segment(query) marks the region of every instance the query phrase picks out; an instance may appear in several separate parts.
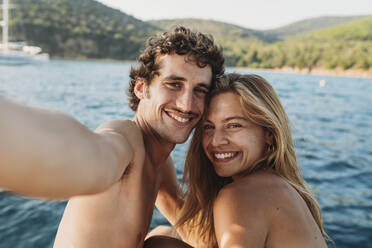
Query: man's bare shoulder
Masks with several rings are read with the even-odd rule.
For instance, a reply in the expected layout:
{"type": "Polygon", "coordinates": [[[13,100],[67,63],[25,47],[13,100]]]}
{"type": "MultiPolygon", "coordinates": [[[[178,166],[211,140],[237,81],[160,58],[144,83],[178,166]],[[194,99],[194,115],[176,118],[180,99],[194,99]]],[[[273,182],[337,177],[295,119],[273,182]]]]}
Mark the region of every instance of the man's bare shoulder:
{"type": "Polygon", "coordinates": [[[131,145],[136,147],[139,145],[143,144],[143,138],[142,133],[140,129],[134,121],[130,120],[113,120],[100,125],[95,131],[96,133],[103,134],[117,134],[121,136],[127,140],[131,145]]]}
{"type": "MultiPolygon", "coordinates": [[[[143,158],[145,153],[145,148],[142,133],[140,129],[134,121],[128,120],[114,120],[103,124],[98,127],[95,131],[101,138],[102,150],[110,149],[116,153],[115,157],[119,158],[120,164],[124,165],[124,167],[120,167],[119,173],[115,173],[122,178],[123,173],[127,173],[134,164],[140,164],[143,158]]],[[[110,159],[108,156],[106,159],[110,159]]]]}
{"type": "Polygon", "coordinates": [[[141,132],[139,128],[135,122],[131,120],[112,120],[110,121],[100,125],[96,130],[96,132],[110,132],[110,131],[114,132],[123,133],[124,134],[130,132],[138,133],[138,135],[141,135],[141,132]]]}

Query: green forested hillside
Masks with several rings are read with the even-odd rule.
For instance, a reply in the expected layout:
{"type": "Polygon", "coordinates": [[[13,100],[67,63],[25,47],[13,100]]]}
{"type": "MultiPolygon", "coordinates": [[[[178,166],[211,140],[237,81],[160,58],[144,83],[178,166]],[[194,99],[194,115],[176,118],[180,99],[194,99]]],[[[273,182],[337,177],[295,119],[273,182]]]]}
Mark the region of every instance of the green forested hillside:
{"type": "Polygon", "coordinates": [[[353,21],[366,17],[367,16],[322,16],[324,17],[319,17],[302,20],[289,24],[279,28],[267,30],[263,32],[266,34],[274,35],[278,40],[282,40],[288,37],[320,29],[322,29],[353,21]]]}
{"type": "Polygon", "coordinates": [[[9,0],[16,7],[11,10],[10,17],[10,36],[12,40],[26,40],[29,44],[40,46],[53,57],[84,58],[135,59],[145,44],[145,40],[152,35],[169,29],[177,25],[183,25],[195,30],[213,35],[217,43],[223,46],[227,66],[241,66],[259,68],[280,68],[287,67],[311,70],[315,68],[332,69],[351,69],[372,70],[372,16],[362,17],[323,17],[305,20],[273,30],[265,31],[254,30],[213,20],[189,19],[162,20],[146,22],[137,19],[118,10],[110,8],[93,0],[9,0]]]}
{"type": "Polygon", "coordinates": [[[234,46],[234,51],[230,54],[240,54],[236,58],[236,64],[240,66],[245,66],[261,68],[273,68],[290,67],[302,69],[306,68],[310,71],[315,68],[333,69],[338,68],[345,70],[350,69],[354,69],[369,70],[372,66],[372,15],[362,19],[339,25],[333,27],[307,33],[287,40],[283,42],[279,42],[272,44],[264,44],[264,43],[252,45],[248,44],[241,46],[234,46]]]}
{"type": "Polygon", "coordinates": [[[329,28],[315,31],[307,34],[303,38],[309,38],[317,41],[338,40],[345,40],[349,41],[353,40],[358,41],[368,41],[366,40],[372,41],[372,15],[358,20],[346,23],[329,28]]]}
{"type": "Polygon", "coordinates": [[[216,40],[223,44],[228,44],[232,42],[253,41],[264,41],[269,42],[277,38],[268,33],[264,33],[260,31],[249,29],[239,26],[235,25],[212,20],[208,20],[191,18],[185,19],[179,19],[157,20],[153,20],[148,22],[152,24],[165,30],[168,30],[178,25],[182,25],[198,31],[204,33],[212,34],[216,40]]]}
{"type": "Polygon", "coordinates": [[[195,19],[189,18],[191,19],[181,19],[159,20],[150,21],[151,24],[163,28],[164,30],[168,30],[178,25],[182,25],[203,33],[212,34],[217,44],[223,46],[225,55],[226,63],[229,66],[236,66],[241,57],[245,55],[245,49],[239,49],[242,47],[258,47],[265,43],[277,39],[268,34],[264,35],[262,32],[244,28],[236,25],[215,21],[211,20],[195,19]]]}
{"type": "Polygon", "coordinates": [[[161,30],[152,25],[134,18],[119,11],[92,0],[11,0],[10,2],[15,8],[11,9],[10,18],[10,38],[13,40],[25,40],[30,44],[41,46],[43,50],[53,56],[75,58],[101,58],[124,59],[133,59],[136,57],[148,36],[161,30]]]}
{"type": "Polygon", "coordinates": [[[235,25],[212,20],[190,18],[182,19],[174,19],[152,20],[149,23],[167,30],[177,25],[183,25],[192,28],[201,32],[210,33],[217,39],[223,42],[227,40],[240,41],[252,38],[258,40],[268,43],[272,43],[283,40],[289,37],[296,35],[301,34],[320,29],[323,29],[341,24],[364,18],[367,16],[325,16],[321,17],[311,18],[295,22],[276,29],[264,30],[255,30],[235,25]]]}
{"type": "Polygon", "coordinates": [[[339,68],[344,70],[351,69],[356,69],[367,70],[372,68],[372,46],[371,42],[372,28],[372,16],[363,17],[357,16],[355,17],[322,17],[301,21],[270,32],[253,30],[233,25],[215,21],[196,19],[181,19],[150,21],[151,24],[166,29],[176,25],[186,25],[202,32],[208,33],[213,35],[218,43],[223,46],[227,65],[260,68],[277,68],[288,67],[311,70],[315,68],[332,69],[339,68]],[[305,31],[317,29],[316,31],[308,32],[305,31]],[[321,29],[321,27],[330,27],[321,29]]]}

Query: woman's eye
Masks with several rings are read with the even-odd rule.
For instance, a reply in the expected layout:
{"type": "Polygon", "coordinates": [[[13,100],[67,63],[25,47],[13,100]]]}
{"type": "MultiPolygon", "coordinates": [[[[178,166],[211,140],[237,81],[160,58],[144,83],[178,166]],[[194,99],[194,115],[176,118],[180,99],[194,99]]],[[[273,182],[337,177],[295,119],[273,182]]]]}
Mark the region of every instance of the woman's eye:
{"type": "Polygon", "coordinates": [[[209,124],[203,126],[204,131],[205,130],[209,130],[214,128],[213,127],[212,125],[207,125],[209,124]]]}
{"type": "Polygon", "coordinates": [[[237,128],[242,127],[242,125],[235,123],[231,124],[230,124],[226,127],[231,128],[237,128]]]}

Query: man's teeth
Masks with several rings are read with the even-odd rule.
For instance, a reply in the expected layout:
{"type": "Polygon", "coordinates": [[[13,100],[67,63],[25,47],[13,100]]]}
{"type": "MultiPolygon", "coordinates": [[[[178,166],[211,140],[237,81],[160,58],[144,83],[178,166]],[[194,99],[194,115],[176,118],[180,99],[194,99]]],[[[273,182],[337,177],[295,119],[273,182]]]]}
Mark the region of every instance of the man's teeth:
{"type": "Polygon", "coordinates": [[[190,120],[190,119],[180,117],[175,115],[171,113],[170,112],[170,116],[180,122],[184,123],[190,120]]]}
{"type": "Polygon", "coordinates": [[[229,158],[234,156],[234,153],[214,153],[214,156],[218,159],[222,159],[229,158]]]}

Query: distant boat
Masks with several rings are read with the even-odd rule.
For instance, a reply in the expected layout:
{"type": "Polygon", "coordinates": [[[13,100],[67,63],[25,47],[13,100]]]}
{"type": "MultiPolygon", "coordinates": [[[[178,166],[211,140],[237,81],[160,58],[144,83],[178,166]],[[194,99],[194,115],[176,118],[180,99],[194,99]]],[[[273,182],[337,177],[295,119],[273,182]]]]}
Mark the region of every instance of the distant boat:
{"type": "Polygon", "coordinates": [[[19,65],[32,63],[38,61],[44,61],[49,59],[49,54],[41,54],[42,50],[40,47],[32,46],[27,46],[25,42],[9,42],[8,37],[8,19],[9,5],[8,0],[3,0],[3,6],[2,4],[3,14],[3,20],[1,21],[2,31],[2,44],[0,44],[0,64],[4,65],[19,65]]]}

